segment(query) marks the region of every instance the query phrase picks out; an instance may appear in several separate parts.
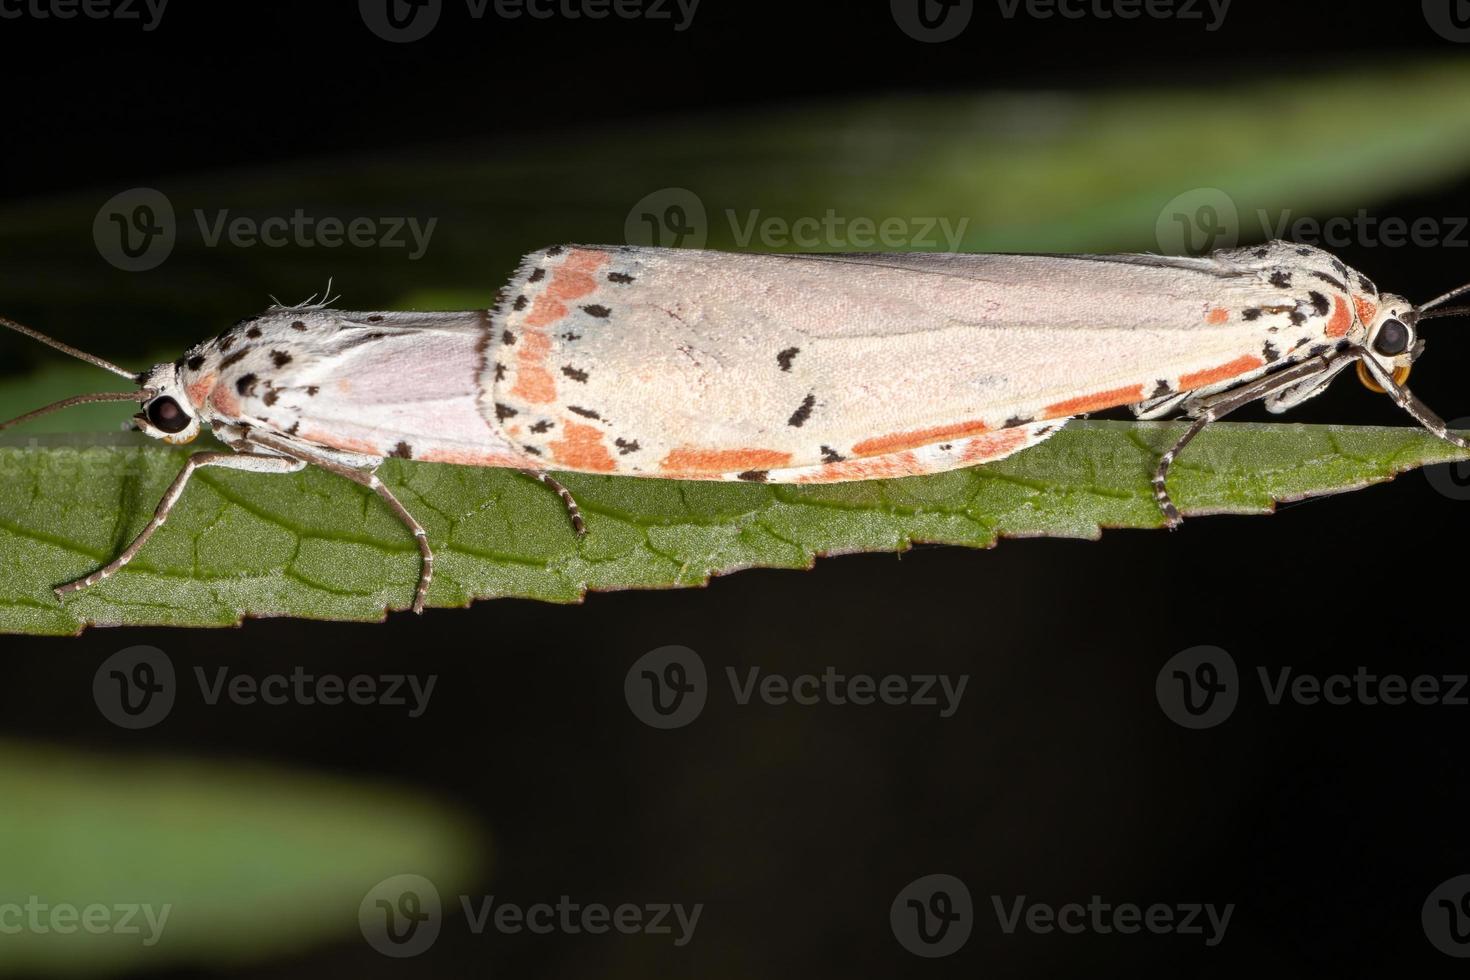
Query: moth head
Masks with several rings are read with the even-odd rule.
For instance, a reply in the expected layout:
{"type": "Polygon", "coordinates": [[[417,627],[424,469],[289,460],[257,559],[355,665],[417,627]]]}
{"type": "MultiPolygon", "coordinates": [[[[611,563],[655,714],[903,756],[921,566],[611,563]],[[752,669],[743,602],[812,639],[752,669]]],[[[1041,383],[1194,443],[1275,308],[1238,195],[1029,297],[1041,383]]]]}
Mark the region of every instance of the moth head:
{"type": "MultiPolygon", "coordinates": [[[[1424,343],[1417,335],[1416,328],[1420,313],[1406,299],[1392,294],[1382,294],[1373,322],[1369,324],[1364,344],[1364,356],[1371,359],[1400,386],[1406,382],[1413,363],[1423,351],[1424,343]]],[[[1378,393],[1384,393],[1384,389],[1375,379],[1365,364],[1361,360],[1357,366],[1358,377],[1365,386],[1378,393]]]]}
{"type": "Polygon", "coordinates": [[[151,437],[172,445],[184,445],[193,442],[201,432],[200,419],[195,415],[181,379],[179,367],[175,364],[163,364],[154,368],[142,382],[141,401],[142,409],[134,418],[135,428],[151,437]]]}

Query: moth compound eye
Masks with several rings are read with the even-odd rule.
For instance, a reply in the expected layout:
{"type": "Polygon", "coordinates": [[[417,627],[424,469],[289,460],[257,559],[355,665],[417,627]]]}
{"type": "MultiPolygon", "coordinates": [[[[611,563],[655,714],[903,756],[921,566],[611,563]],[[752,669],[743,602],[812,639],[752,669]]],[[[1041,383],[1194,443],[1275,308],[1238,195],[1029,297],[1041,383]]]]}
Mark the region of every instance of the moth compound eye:
{"type": "Polygon", "coordinates": [[[1408,327],[1398,319],[1390,318],[1381,325],[1373,343],[1374,352],[1387,357],[1394,357],[1407,352],[1411,342],[1411,333],[1408,327]]]}
{"type": "Polygon", "coordinates": [[[179,433],[188,427],[193,419],[171,397],[160,397],[149,403],[146,408],[147,421],[160,431],[171,434],[179,433]]]}

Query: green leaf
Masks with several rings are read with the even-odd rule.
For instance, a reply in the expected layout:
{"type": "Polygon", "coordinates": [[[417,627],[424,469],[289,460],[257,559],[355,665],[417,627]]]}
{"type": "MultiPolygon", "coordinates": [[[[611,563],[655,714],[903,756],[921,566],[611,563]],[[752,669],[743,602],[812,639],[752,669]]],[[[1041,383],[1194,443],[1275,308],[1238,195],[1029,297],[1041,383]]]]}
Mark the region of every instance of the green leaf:
{"type": "Polygon", "coordinates": [[[0,851],[0,908],[20,908],[21,921],[8,911],[0,939],[0,975],[88,975],[226,966],[299,952],[328,940],[358,942],[358,904],[378,881],[406,871],[422,874],[453,894],[472,884],[484,857],[471,823],[459,814],[399,791],[257,766],[234,768],[214,762],[92,756],[0,742],[0,851]],[[57,907],[83,908],[147,905],[154,913],[132,917],[138,933],[56,930],[52,916],[57,907]]]}
{"type": "MultiPolygon", "coordinates": [[[[579,542],[557,497],[538,482],[510,471],[388,461],[382,475],[426,527],[439,559],[430,605],[459,607],[477,599],[510,596],[574,603],[588,590],[701,586],[712,576],[750,567],[807,568],[819,555],[904,549],[919,541],[987,548],[1006,536],[1096,537],[1104,527],[1156,528],[1161,523],[1149,482],[1157,457],[1181,431],[1178,425],[1090,421],[1074,423],[1046,442],[999,463],[928,477],[809,487],[649,480],[573,475],[562,477],[582,505],[590,533],[579,542]]],[[[69,635],[89,624],[224,626],[248,616],[290,616],[338,620],[375,620],[410,603],[419,562],[412,538],[374,496],[347,481],[315,469],[288,477],[202,470],[170,520],[132,565],[110,580],[58,603],[50,588],[92,571],[117,553],[143,525],[187,454],[118,436],[119,445],[0,448],[0,631],[69,635]]],[[[1418,429],[1218,423],[1200,436],[1172,471],[1171,487],[1185,514],[1264,513],[1277,501],[1355,489],[1421,465],[1463,458],[1463,454],[1418,429]]]]}

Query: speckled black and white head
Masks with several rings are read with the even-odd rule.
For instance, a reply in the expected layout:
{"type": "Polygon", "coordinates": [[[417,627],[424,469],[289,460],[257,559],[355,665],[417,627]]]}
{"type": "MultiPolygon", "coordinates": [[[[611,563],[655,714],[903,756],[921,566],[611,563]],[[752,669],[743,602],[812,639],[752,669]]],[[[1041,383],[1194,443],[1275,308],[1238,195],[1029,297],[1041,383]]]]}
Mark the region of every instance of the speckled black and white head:
{"type": "MultiPolygon", "coordinates": [[[[1364,360],[1371,360],[1398,385],[1404,384],[1409,376],[1412,365],[1424,350],[1424,341],[1418,338],[1415,327],[1416,311],[1412,304],[1402,297],[1392,294],[1381,294],[1372,320],[1365,324],[1366,330],[1362,344],[1364,360]]],[[[1375,379],[1365,363],[1359,362],[1357,370],[1360,381],[1371,390],[1381,394],[1385,390],[1375,379]]]]}

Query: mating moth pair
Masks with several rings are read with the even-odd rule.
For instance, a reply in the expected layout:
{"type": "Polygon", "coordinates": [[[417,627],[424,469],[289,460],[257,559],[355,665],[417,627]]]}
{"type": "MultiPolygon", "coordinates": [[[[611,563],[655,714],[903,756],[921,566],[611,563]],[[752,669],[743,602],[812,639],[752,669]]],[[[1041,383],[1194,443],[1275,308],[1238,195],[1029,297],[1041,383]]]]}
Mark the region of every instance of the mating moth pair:
{"type": "Polygon", "coordinates": [[[433,576],[433,552],[423,528],[375,473],[386,457],[522,470],[561,495],[578,534],[585,530],[573,496],[549,474],[560,471],[671,479],[822,483],[928,474],[998,460],[1044,440],[1073,417],[1124,404],[1145,420],[1177,413],[1193,422],[1158,462],[1152,485],[1167,524],[1180,521],[1165,481],[1176,455],[1209,423],[1254,400],[1279,413],[1316,395],[1347,367],[1441,439],[1468,448],[1403,385],[1423,346],[1416,329],[1424,320],[1466,311],[1445,306],[1469,285],[1416,307],[1316,247],[1276,242],[1202,256],[939,254],[745,254],[639,247],[555,246],[527,255],[494,310],[428,313],[339,311],[325,303],[270,307],[170,362],[138,375],[5,319],[1,324],[130,380],[137,391],[72,397],[0,426],[0,430],[69,405],[99,401],[138,401],[137,429],[171,444],[190,443],[206,424],[232,452],[201,452],[190,458],[137,538],[107,566],[55,590],[60,597],[100,582],[127,565],[168,517],[194,472],[205,466],[280,474],[318,465],[375,492],[417,539],[423,564],[412,608],[422,612],[433,576]]]}

